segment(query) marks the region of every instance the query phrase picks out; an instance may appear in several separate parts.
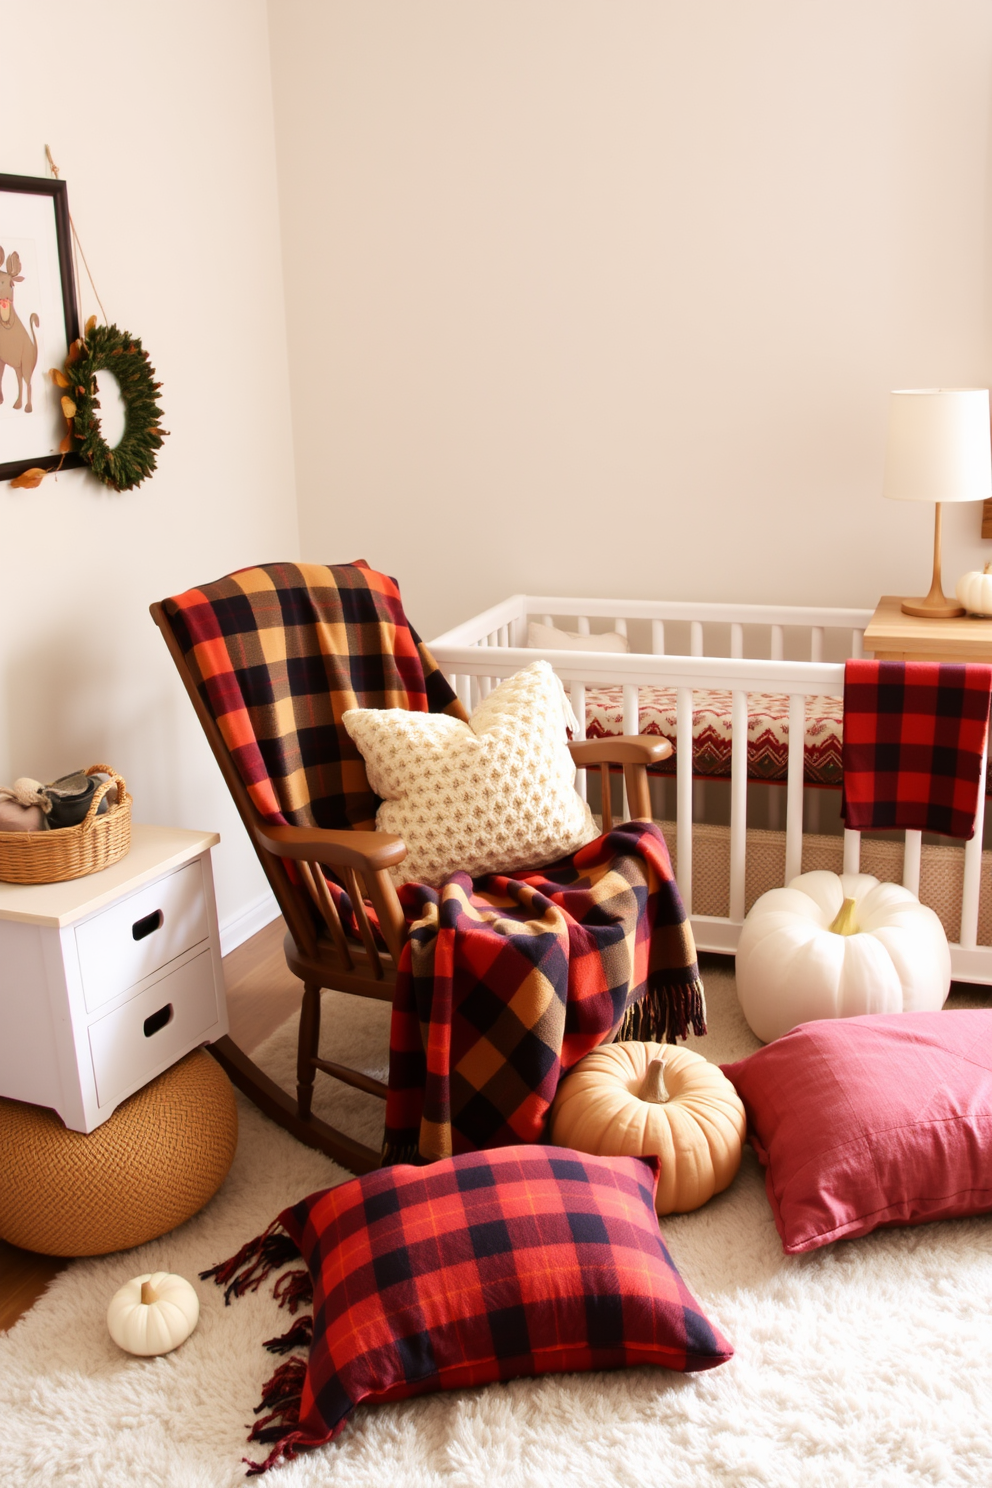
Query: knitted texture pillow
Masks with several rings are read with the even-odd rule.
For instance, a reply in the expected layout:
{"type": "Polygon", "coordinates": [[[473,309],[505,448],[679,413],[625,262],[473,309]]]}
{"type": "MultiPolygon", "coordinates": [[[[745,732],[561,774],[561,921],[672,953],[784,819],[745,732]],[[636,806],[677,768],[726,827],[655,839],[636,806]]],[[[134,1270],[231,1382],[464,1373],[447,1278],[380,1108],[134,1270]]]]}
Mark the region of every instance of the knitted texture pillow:
{"type": "MultiPolygon", "coordinates": [[[[274,1292],[293,1311],[312,1284],[313,1318],[309,1355],[284,1362],[265,1388],[261,1410],[270,1407],[248,1439],[274,1444],[263,1468],[336,1438],[356,1404],[386,1401],[524,1376],[650,1364],[681,1371],[709,1370],[732,1357],[731,1346],[706,1318],[674,1266],[658,1228],[654,1205],[659,1168],[656,1158],[599,1158],[564,1149],[527,1145],[456,1156],[425,1167],[398,1164],[305,1198],[278,1216],[283,1234],[266,1233],[213,1273],[229,1294],[247,1290],[299,1248],[308,1271],[280,1275],[274,1292]]],[[[306,1342],[310,1332],[302,1319],[265,1346],[280,1354],[306,1342]]]]}
{"type": "Polygon", "coordinates": [[[546,661],[537,661],[498,685],[475,710],[467,724],[447,715],[408,712],[402,709],[353,709],[343,713],[343,723],[365,760],[370,785],[383,800],[376,817],[377,829],[402,836],[409,854],[392,872],[397,882],[416,881],[438,888],[451,873],[461,870],[473,877],[545,866],[574,852],[599,834],[590,812],[574,789],[575,769],[567,747],[566,724],[571,715],[560,682],[546,661]]]}

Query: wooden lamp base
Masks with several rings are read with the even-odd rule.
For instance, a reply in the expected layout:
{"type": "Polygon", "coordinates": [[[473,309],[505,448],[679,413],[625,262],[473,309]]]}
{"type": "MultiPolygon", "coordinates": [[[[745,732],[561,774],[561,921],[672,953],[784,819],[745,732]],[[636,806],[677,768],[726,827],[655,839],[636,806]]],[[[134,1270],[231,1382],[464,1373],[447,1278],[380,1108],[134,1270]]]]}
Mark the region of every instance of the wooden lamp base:
{"type": "Polygon", "coordinates": [[[963,616],[966,612],[964,607],[944,595],[941,580],[941,503],[937,501],[935,515],[933,574],[931,588],[925,598],[902,600],[901,607],[903,612],[912,616],[935,619],[951,619],[963,616]]]}

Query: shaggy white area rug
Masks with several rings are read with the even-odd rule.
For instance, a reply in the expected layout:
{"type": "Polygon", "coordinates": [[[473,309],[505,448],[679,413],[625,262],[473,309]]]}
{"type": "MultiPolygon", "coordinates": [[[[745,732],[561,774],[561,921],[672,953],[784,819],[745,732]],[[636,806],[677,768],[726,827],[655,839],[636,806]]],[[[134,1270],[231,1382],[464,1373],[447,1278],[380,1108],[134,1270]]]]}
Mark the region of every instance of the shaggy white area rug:
{"type": "MultiPolygon", "coordinates": [[[[749,1148],[732,1188],[695,1214],[665,1220],[662,1228],[687,1283],[737,1349],[733,1361],[709,1373],[686,1376],[649,1369],[525,1380],[357,1411],[337,1443],[271,1472],[270,1488],[325,1484],[333,1488],[564,1488],[578,1483],[613,1488],[898,1488],[992,1484],[992,1217],[883,1231],[800,1257],[783,1256],[755,1158],[749,1148]]],[[[303,1148],[241,1101],[241,1135],[233,1170],[215,1199],[188,1224],[137,1251],[72,1265],[0,1343],[0,1479],[6,1488],[65,1485],[69,1488],[223,1488],[243,1481],[246,1427],[274,1361],[259,1344],[287,1326],[266,1285],[225,1309],[220,1289],[197,1281],[202,1309],[198,1329],[179,1350],[156,1361],[126,1357],[110,1340],[103,1320],[109,1297],[129,1276],[161,1268],[189,1276],[231,1254],[290,1201],[347,1177],[337,1166],[303,1148]]],[[[383,1073],[389,1008],[326,993],[325,1028],[355,1064],[383,1073]]],[[[739,1057],[758,1046],[741,1019],[730,971],[706,968],[711,1034],[691,1043],[716,1062],[739,1057]]],[[[382,1118],[382,1103],[318,1079],[325,1114],[346,1114],[353,1131],[372,1141],[382,1118]]],[[[262,1062],[288,1086],[292,1079],[294,1030],[290,1023],[265,1045],[262,1062]]]]}

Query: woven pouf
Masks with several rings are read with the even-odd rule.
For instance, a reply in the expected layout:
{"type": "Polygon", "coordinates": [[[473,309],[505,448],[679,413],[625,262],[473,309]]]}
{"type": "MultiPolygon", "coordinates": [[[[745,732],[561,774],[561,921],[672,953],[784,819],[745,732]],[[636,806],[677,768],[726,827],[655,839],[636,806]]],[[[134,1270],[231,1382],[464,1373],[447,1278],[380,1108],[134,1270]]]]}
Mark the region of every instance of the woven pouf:
{"type": "Polygon", "coordinates": [[[233,1090],[225,1073],[208,1053],[197,1049],[124,1102],[105,1123],[89,1134],[71,1131],[48,1109],[0,1098],[0,1238],[25,1249],[60,1256],[98,1255],[137,1246],[168,1231],[192,1216],[214,1195],[230,1168],[237,1140],[237,1111],[233,1090]]]}

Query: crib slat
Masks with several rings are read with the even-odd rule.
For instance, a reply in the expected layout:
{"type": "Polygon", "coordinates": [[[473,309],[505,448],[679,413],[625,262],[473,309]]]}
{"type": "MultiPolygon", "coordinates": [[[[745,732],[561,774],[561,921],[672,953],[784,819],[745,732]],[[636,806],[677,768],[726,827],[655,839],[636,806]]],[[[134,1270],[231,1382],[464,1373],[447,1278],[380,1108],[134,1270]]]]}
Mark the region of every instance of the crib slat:
{"type": "Polygon", "coordinates": [[[906,829],[905,836],[903,874],[903,886],[907,888],[918,897],[919,890],[921,859],[922,831],[906,829]]]}
{"type": "Polygon", "coordinates": [[[771,652],[770,659],[780,661],[784,659],[784,628],[780,625],[772,625],[771,630],[771,652]]]}
{"type": "Polygon", "coordinates": [[[745,864],[746,842],[747,768],[747,692],[734,690],[732,697],[732,735],[729,914],[731,921],[743,922],[745,910],[745,864]]]}
{"type": "Polygon", "coordinates": [[[623,733],[628,736],[640,733],[639,716],[639,686],[626,684],[623,688],[623,733]]]}
{"type": "Polygon", "coordinates": [[[502,625],[498,631],[498,645],[502,647],[509,647],[509,629],[508,625],[502,625]]]}
{"type": "Polygon", "coordinates": [[[861,835],[859,831],[844,828],[843,863],[843,874],[858,874],[860,870],[861,835]]]}
{"type": "Polygon", "coordinates": [[[614,629],[617,633],[626,638],[628,634],[627,622],[625,618],[620,617],[615,619],[614,624],[614,629]]]}
{"type": "Polygon", "coordinates": [[[460,674],[451,680],[460,700],[468,713],[472,712],[472,680],[470,676],[464,674],[460,674]]]}
{"type": "Polygon", "coordinates": [[[690,656],[701,656],[704,654],[703,627],[702,622],[694,620],[690,622],[690,656]]]}
{"type": "Polygon", "coordinates": [[[973,948],[977,945],[978,924],[981,878],[987,760],[987,744],[981,763],[974,835],[964,846],[964,874],[959,942],[962,947],[973,948]]]}
{"type": "Polygon", "coordinates": [[[801,694],[791,694],[789,702],[789,734],[786,831],[785,877],[786,884],[801,873],[802,854],[805,712],[805,697],[801,694]]]}
{"type": "Polygon", "coordinates": [[[744,657],[743,642],[743,625],[739,623],[732,623],[731,628],[731,657],[735,659],[740,659],[744,657]]]}
{"type": "Polygon", "coordinates": [[[577,616],[577,631],[579,634],[586,635],[590,634],[590,624],[588,616],[577,616]]]}
{"type": "Polygon", "coordinates": [[[676,807],[677,829],[677,883],[687,915],[692,913],[692,760],[693,696],[692,689],[680,687],[677,691],[677,732],[676,765],[677,797],[676,807]]]}
{"type": "Polygon", "coordinates": [[[664,621],[656,619],[652,621],[652,653],[658,655],[665,655],[665,640],[664,621]]]}
{"type": "MultiPolygon", "coordinates": [[[[639,717],[639,688],[635,685],[625,684],[623,690],[623,734],[628,735],[635,735],[640,732],[639,717]]],[[[627,797],[625,782],[622,793],[623,821],[630,820],[629,803],[627,797]]]]}
{"type": "Polygon", "coordinates": [[[817,663],[822,661],[823,652],[824,628],[819,626],[815,626],[811,628],[811,653],[810,658],[812,662],[817,663]]]}
{"type": "MultiPolygon", "coordinates": [[[[576,740],[586,739],[586,687],[584,683],[573,682],[570,687],[569,692],[570,703],[578,724],[578,729],[575,735],[576,740]]],[[[575,788],[584,801],[588,801],[587,786],[587,773],[585,769],[578,769],[576,773],[575,788]]]]}
{"type": "Polygon", "coordinates": [[[549,614],[544,614],[542,617],[542,623],[548,627],[553,627],[553,617],[549,614]]]}
{"type": "Polygon", "coordinates": [[[859,659],[863,657],[863,640],[864,632],[858,629],[852,630],[851,657],[855,659],[859,659]]]}

